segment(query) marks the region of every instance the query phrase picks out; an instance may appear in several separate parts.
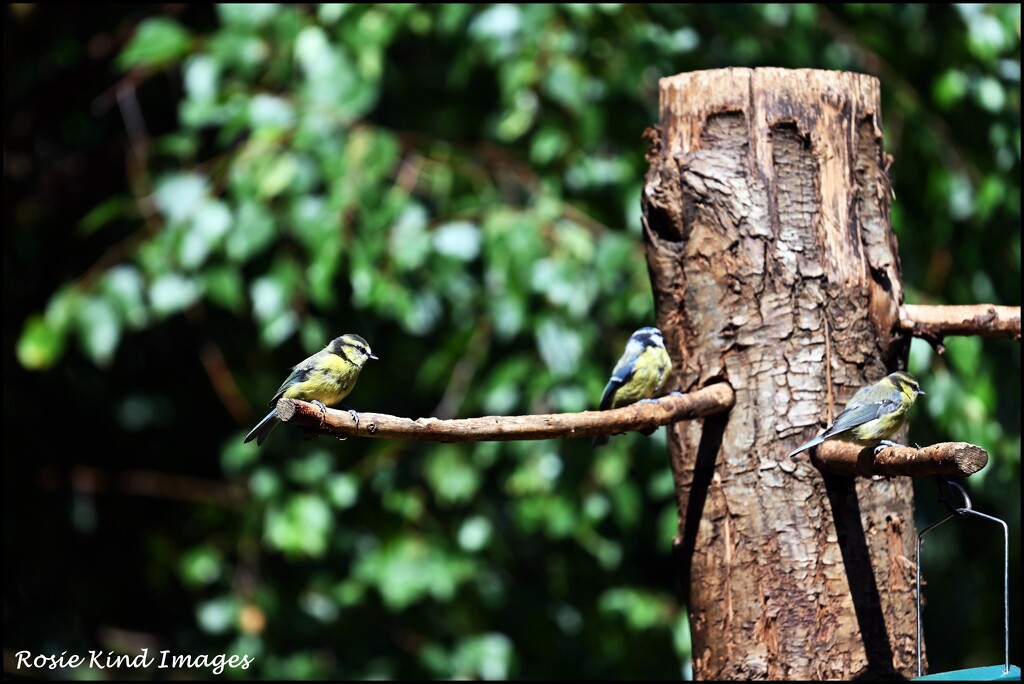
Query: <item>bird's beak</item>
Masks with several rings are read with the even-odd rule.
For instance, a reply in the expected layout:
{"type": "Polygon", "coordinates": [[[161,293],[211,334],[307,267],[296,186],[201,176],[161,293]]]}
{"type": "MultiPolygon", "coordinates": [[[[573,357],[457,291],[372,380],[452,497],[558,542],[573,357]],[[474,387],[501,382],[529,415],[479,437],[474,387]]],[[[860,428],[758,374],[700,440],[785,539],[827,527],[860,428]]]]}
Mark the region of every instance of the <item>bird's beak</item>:
{"type": "Polygon", "coordinates": [[[368,355],[368,358],[374,360],[379,360],[379,357],[378,357],[372,353],[368,355]]]}
{"type": "Polygon", "coordinates": [[[915,392],[919,395],[925,395],[926,393],[922,390],[919,389],[915,392]]]}

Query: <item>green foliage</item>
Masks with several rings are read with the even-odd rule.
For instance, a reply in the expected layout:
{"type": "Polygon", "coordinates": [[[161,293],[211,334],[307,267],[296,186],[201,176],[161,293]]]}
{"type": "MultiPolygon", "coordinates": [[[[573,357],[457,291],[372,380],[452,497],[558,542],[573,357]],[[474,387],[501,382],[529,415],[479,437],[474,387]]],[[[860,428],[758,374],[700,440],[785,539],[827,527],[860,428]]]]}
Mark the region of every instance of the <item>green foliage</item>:
{"type": "Polygon", "coordinates": [[[188,53],[190,40],[188,32],[175,21],[160,16],[143,21],[139,24],[132,39],[119,56],[118,62],[122,69],[137,67],[161,67],[178,61],[188,53]]]}
{"type": "MultiPolygon", "coordinates": [[[[178,652],[236,652],[258,656],[247,677],[338,678],[675,677],[691,657],[688,626],[669,562],[676,504],[661,433],[620,437],[595,455],[582,440],[464,446],[352,440],[306,444],[286,425],[260,451],[240,438],[257,419],[289,366],[344,331],[364,335],[382,360],[367,367],[349,400],[357,409],[444,417],[592,409],[628,334],[654,317],[640,233],[639,200],[645,168],[643,128],[657,121],[657,79],[680,71],[761,64],[875,71],[882,83],[887,148],[895,155],[893,215],[910,302],[1020,303],[1019,6],[615,5],[220,5],[213,11],[141,18],[114,61],[120,108],[137,97],[140,117],[164,123],[127,129],[135,160],[123,185],[97,192],[60,239],[89,258],[48,274],[48,289],[25,300],[14,352],[23,370],[68,373],[59,390],[71,402],[114,401],[123,428],[149,441],[110,444],[102,465],[222,476],[243,492],[227,508],[183,503],[166,538],[142,525],[121,535],[147,538],[147,591],[175,587],[191,609],[152,629],[178,652]]],[[[915,341],[909,363],[928,390],[912,439],[966,439],[989,447],[994,462],[978,479],[978,508],[1019,521],[1019,487],[1020,345],[951,338],[944,357],[915,341]]],[[[992,643],[976,638],[962,659],[937,636],[933,664],[992,655],[992,643]]],[[[120,587],[104,585],[87,623],[118,626],[110,598],[120,587]]],[[[938,577],[958,564],[956,545],[937,547],[938,577]]],[[[22,253],[44,249],[43,236],[20,236],[22,253]]],[[[111,523],[103,516],[80,528],[101,535],[111,523]]],[[[97,519],[86,498],[73,515],[97,519]]]]}

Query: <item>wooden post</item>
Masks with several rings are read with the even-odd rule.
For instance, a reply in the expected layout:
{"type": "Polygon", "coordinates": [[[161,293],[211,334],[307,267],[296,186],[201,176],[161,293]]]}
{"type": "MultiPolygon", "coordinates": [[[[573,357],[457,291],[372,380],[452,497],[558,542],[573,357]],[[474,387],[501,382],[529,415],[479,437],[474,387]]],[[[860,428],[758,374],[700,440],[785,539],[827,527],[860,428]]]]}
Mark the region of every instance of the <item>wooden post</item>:
{"type": "Polygon", "coordinates": [[[652,137],[643,203],[646,245],[659,325],[665,334],[683,392],[724,380],[736,391],[731,412],[672,426],[669,445],[681,519],[676,550],[691,617],[695,674],[702,679],[837,679],[914,676],[915,668],[913,484],[909,478],[875,480],[820,473],[807,458],[790,461],[785,454],[829,423],[857,389],[903,367],[910,342],[898,315],[903,296],[898,248],[889,223],[888,159],[882,148],[879,84],[873,77],[843,72],[736,68],[683,74],[661,80],[661,124],[652,137]]]}

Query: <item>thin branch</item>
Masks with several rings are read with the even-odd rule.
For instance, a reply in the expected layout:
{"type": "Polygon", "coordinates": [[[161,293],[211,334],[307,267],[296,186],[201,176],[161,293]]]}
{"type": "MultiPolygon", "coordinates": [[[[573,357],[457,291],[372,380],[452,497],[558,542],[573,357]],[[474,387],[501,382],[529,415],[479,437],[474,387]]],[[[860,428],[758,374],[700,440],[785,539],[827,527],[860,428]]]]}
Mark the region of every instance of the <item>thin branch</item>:
{"type": "Polygon", "coordinates": [[[148,153],[150,145],[150,140],[142,113],[136,94],[136,83],[129,80],[122,80],[116,89],[117,100],[128,135],[135,164],[139,169],[146,169],[148,162],[148,153]]]}
{"type": "Polygon", "coordinates": [[[902,329],[911,332],[914,336],[932,340],[938,340],[947,335],[974,335],[993,338],[1012,338],[1021,341],[1021,306],[1000,306],[985,304],[950,306],[908,305],[901,306],[900,315],[900,325],[902,329]]]}
{"type": "Polygon", "coordinates": [[[942,476],[963,478],[978,472],[988,464],[988,454],[982,447],[963,442],[945,442],[918,448],[906,446],[889,447],[882,450],[875,456],[873,448],[861,448],[856,445],[837,441],[826,441],[818,447],[811,461],[821,469],[835,474],[851,476],[856,475],[865,477],[878,476],[900,476],[921,477],[942,476]]]}
{"type": "Polygon", "coordinates": [[[649,432],[662,425],[724,412],[733,406],[735,399],[733,389],[723,382],[683,395],[673,394],[651,402],[643,402],[612,410],[575,413],[516,416],[497,416],[452,420],[425,418],[414,420],[376,413],[361,412],[358,427],[347,411],[328,409],[325,416],[315,404],[282,398],[277,405],[278,418],[291,422],[311,431],[330,435],[449,442],[527,440],[588,437],[632,431],[649,432]]]}
{"type": "Polygon", "coordinates": [[[134,496],[143,496],[197,503],[218,505],[230,508],[240,507],[245,501],[247,494],[244,488],[237,484],[194,477],[142,470],[108,471],[89,466],[74,465],[67,472],[48,468],[40,471],[38,478],[41,489],[49,491],[58,490],[68,485],[76,492],[92,494],[113,493],[134,496]]]}
{"type": "Polygon", "coordinates": [[[433,411],[434,415],[443,419],[456,415],[466,395],[467,391],[487,352],[491,345],[492,330],[489,324],[481,320],[476,325],[467,344],[463,354],[461,354],[450,375],[448,383],[440,401],[433,411]]]}
{"type": "MultiPolygon", "coordinates": [[[[237,422],[244,423],[249,421],[252,413],[241,392],[219,346],[211,342],[207,342],[201,345],[199,352],[199,357],[212,387],[225,408],[237,422]]],[[[187,318],[191,309],[186,311],[187,318]]]]}

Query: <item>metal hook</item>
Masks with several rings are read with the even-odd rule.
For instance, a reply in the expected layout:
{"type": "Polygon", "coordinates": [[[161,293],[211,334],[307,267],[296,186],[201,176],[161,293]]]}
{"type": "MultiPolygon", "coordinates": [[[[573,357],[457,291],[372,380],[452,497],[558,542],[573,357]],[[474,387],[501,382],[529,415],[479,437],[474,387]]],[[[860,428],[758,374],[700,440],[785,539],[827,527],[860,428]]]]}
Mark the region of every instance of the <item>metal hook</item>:
{"type": "Polygon", "coordinates": [[[959,484],[941,476],[937,478],[937,484],[940,492],[938,501],[944,505],[951,514],[961,517],[965,517],[970,514],[973,508],[971,499],[964,488],[959,484]],[[950,488],[955,488],[959,493],[964,503],[963,507],[957,507],[953,505],[949,498],[950,488]]]}
{"type": "Polygon", "coordinates": [[[1009,622],[1009,584],[1008,580],[1009,558],[1009,536],[1007,523],[1001,519],[973,510],[972,503],[965,489],[957,483],[940,477],[938,483],[940,491],[939,501],[950,511],[950,515],[925,528],[918,534],[916,549],[916,593],[917,615],[917,676],[922,677],[922,632],[921,609],[921,550],[924,535],[943,524],[954,517],[962,517],[975,516],[998,523],[1003,528],[1004,548],[1003,582],[1004,606],[1004,674],[1010,673],[1009,622]],[[948,494],[951,487],[957,489],[963,500],[965,506],[957,508],[950,502],[948,494]]]}

